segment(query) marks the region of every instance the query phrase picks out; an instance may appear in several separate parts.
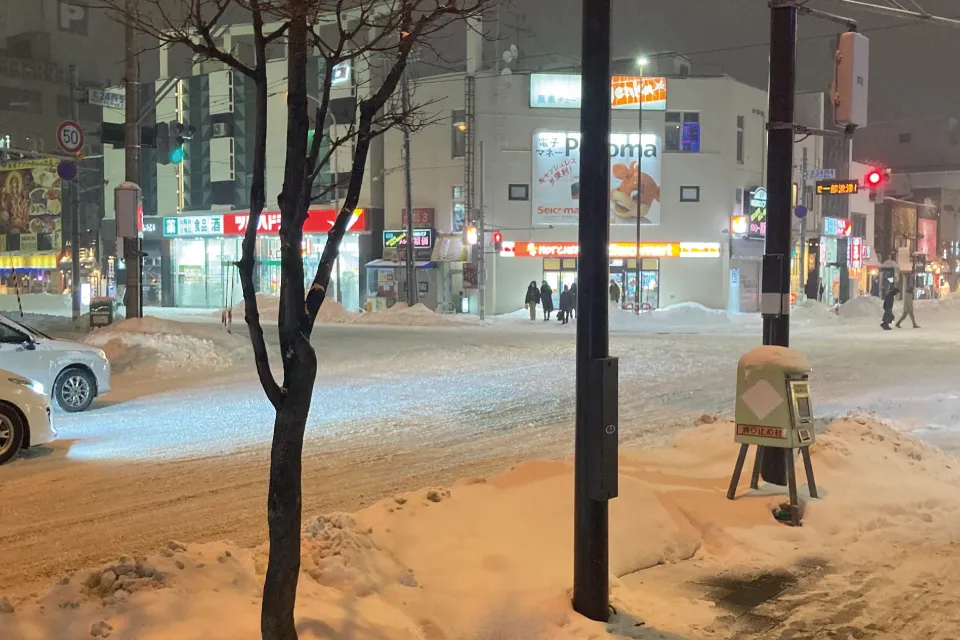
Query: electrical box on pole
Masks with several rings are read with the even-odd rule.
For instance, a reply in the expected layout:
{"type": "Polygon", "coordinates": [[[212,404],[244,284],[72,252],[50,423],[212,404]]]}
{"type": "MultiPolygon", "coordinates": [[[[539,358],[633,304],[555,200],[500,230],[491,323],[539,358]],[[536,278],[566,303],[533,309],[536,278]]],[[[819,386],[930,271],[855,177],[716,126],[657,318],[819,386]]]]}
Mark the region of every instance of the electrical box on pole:
{"type": "Polygon", "coordinates": [[[128,182],[123,182],[114,189],[115,207],[117,230],[117,238],[135,239],[139,237],[142,226],[142,205],[140,187],[134,183],[128,182]]]}
{"type": "Polygon", "coordinates": [[[848,32],[840,35],[836,58],[836,70],[834,92],[835,120],[837,124],[846,127],[862,127],[867,125],[867,117],[869,57],[869,39],[858,32],[848,32]]]}

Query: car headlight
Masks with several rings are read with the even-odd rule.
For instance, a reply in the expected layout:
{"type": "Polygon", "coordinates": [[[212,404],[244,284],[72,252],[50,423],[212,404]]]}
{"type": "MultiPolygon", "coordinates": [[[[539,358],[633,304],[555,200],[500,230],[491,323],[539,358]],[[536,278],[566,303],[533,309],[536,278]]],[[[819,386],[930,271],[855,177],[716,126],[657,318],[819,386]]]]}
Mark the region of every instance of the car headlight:
{"type": "Polygon", "coordinates": [[[9,378],[9,382],[26,387],[38,395],[44,395],[44,386],[39,382],[24,378],[9,378]]]}

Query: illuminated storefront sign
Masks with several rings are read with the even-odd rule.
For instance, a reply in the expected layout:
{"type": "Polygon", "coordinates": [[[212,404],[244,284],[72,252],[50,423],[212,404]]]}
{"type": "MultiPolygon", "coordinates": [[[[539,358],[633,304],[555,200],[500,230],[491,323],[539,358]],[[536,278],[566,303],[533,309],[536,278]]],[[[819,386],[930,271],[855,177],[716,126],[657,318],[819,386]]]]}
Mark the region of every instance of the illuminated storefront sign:
{"type": "Polygon", "coordinates": [[[749,216],[743,215],[739,215],[731,217],[731,233],[735,235],[746,235],[749,229],[749,216]]]}
{"type": "MultiPolygon", "coordinates": [[[[619,110],[637,110],[641,104],[644,111],[666,111],[667,89],[667,80],[663,77],[614,76],[611,79],[611,108],[619,110]]],[[[535,73],[530,75],[530,108],[543,108],[579,109],[581,105],[581,77],[577,74],[551,74],[535,73]]]]}
{"type": "Polygon", "coordinates": [[[863,253],[863,239],[859,237],[850,237],[848,244],[848,266],[851,268],[862,268],[864,256],[863,253]]]}
{"type": "MultiPolygon", "coordinates": [[[[640,256],[644,258],[669,258],[674,257],[707,258],[720,257],[720,243],[703,243],[684,242],[680,243],[640,243],[640,256]]],[[[545,258],[577,257],[579,253],[578,242],[515,242],[505,241],[500,256],[505,257],[522,257],[545,258]]],[[[613,259],[634,258],[638,256],[636,243],[616,242],[609,245],[609,257],[613,259]]]]}
{"type": "MultiPolygon", "coordinates": [[[[249,212],[236,213],[232,212],[221,215],[204,215],[169,217],[163,218],[163,236],[168,237],[227,236],[244,235],[249,221],[249,212]]],[[[303,227],[304,233],[322,234],[327,233],[332,229],[339,211],[332,209],[311,209],[303,227]]],[[[280,211],[264,211],[260,217],[257,235],[279,235],[281,220],[280,211]]],[[[347,231],[362,231],[365,226],[364,209],[356,209],[347,226],[347,231]]]]}
{"type": "Polygon", "coordinates": [[[826,217],[824,219],[824,235],[834,237],[845,237],[850,235],[851,231],[851,221],[847,219],[826,217]]]}
{"type": "Polygon", "coordinates": [[[766,233],[767,201],[767,190],[763,187],[755,187],[747,192],[746,196],[748,205],[747,222],[747,228],[746,233],[747,237],[760,238],[765,237],[766,233]]]}

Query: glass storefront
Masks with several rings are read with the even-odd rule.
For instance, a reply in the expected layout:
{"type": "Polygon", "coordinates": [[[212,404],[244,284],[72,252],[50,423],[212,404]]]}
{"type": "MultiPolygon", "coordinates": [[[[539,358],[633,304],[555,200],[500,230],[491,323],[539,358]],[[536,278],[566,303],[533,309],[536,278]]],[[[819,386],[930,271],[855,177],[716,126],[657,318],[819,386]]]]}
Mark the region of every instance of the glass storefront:
{"type": "MultiPolygon", "coordinates": [[[[238,237],[202,237],[198,238],[178,238],[171,241],[172,274],[175,280],[174,301],[176,307],[205,308],[224,308],[239,303],[243,296],[234,263],[240,259],[242,238],[238,237]]],[[[331,279],[330,295],[352,311],[360,308],[359,284],[359,238],[357,234],[347,234],[343,240],[339,259],[331,279]]],[[[262,236],[257,239],[257,265],[255,273],[255,286],[258,293],[277,296],[280,292],[280,237],[262,236]]],[[[326,234],[304,235],[304,252],[305,286],[309,287],[315,274],[326,239],[326,234]]]]}
{"type": "MultiPolygon", "coordinates": [[[[571,286],[577,279],[577,258],[545,258],[543,262],[544,278],[554,292],[554,307],[558,305],[560,293],[564,285],[571,286]]],[[[636,259],[610,259],[610,278],[616,282],[621,291],[621,301],[636,302],[636,259]]],[[[659,307],[659,259],[643,259],[641,267],[641,304],[655,310],[659,307]]]]}

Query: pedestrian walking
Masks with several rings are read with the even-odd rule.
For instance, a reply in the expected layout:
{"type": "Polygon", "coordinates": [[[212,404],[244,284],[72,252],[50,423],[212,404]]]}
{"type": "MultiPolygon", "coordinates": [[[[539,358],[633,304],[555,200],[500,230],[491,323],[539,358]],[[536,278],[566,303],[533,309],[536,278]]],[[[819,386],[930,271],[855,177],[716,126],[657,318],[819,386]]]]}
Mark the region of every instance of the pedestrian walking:
{"type": "Polygon", "coordinates": [[[531,281],[528,287],[525,298],[525,309],[529,309],[530,318],[532,321],[536,319],[536,310],[537,306],[540,302],[540,290],[536,285],[535,281],[531,281]]]}
{"type": "Polygon", "coordinates": [[[571,307],[570,311],[572,315],[572,317],[576,318],[576,313],[578,301],[578,286],[576,281],[570,286],[571,302],[571,307]]]}
{"type": "Polygon", "coordinates": [[[570,289],[567,285],[563,285],[563,289],[559,298],[559,312],[558,317],[563,325],[568,323],[572,308],[572,294],[570,289]]]}
{"type": "Polygon", "coordinates": [[[553,291],[549,284],[544,280],[540,289],[540,299],[544,315],[544,321],[548,321],[550,318],[550,314],[554,311],[553,298],[552,300],[553,291]]]}
{"type": "Polygon", "coordinates": [[[620,288],[615,280],[611,279],[608,290],[609,290],[610,301],[615,304],[619,303],[620,299],[620,288]]]}
{"type": "Polygon", "coordinates": [[[904,296],[902,314],[896,325],[897,328],[901,328],[902,322],[908,317],[909,317],[914,328],[919,328],[914,315],[914,303],[915,293],[912,288],[907,288],[904,296]]]}
{"type": "Polygon", "coordinates": [[[891,287],[883,299],[883,315],[880,327],[885,330],[891,330],[890,324],[895,318],[893,310],[894,302],[895,298],[900,292],[895,285],[891,287]]]}

